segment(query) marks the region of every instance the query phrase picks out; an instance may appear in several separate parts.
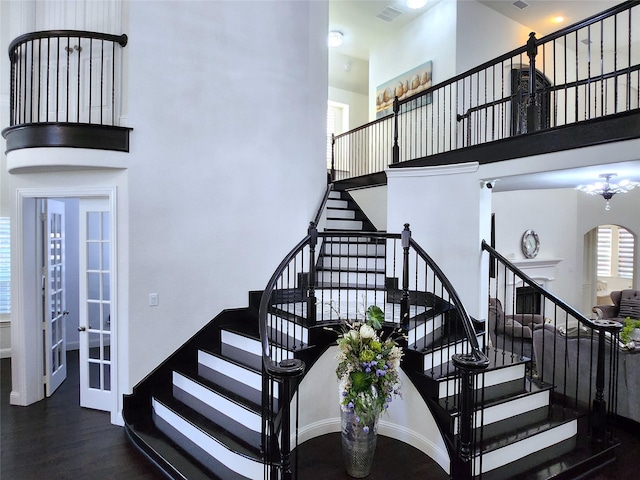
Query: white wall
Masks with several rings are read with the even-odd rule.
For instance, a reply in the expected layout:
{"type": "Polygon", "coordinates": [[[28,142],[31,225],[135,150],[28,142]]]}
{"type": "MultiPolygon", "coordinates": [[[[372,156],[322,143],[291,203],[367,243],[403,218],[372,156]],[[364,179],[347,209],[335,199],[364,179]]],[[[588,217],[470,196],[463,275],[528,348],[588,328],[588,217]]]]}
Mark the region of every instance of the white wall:
{"type": "Polygon", "coordinates": [[[496,250],[515,263],[526,259],[521,248],[522,235],[527,229],[532,229],[539,235],[540,247],[536,260],[562,260],[555,266],[554,279],[547,284],[548,289],[566,302],[578,309],[581,307],[580,301],[581,291],[576,289],[576,279],[581,285],[582,277],[576,277],[578,264],[582,262],[582,257],[576,257],[577,208],[578,192],[572,189],[547,189],[543,190],[525,190],[492,194],[492,210],[495,214],[496,236],[496,250]]]}
{"type": "MultiPolygon", "coordinates": [[[[526,44],[530,33],[530,29],[487,7],[474,0],[470,1],[458,1],[456,15],[457,29],[455,62],[456,73],[461,73],[468,70],[526,44]]],[[[526,55],[523,59],[528,62],[526,55]]]]}
{"type": "Polygon", "coordinates": [[[378,86],[430,60],[433,61],[433,85],[452,77],[457,73],[455,69],[456,47],[456,10],[457,6],[455,0],[443,0],[407,25],[397,37],[384,44],[379,44],[372,48],[370,53],[369,90],[369,120],[375,119],[375,93],[378,86]]]}
{"type": "Polygon", "coordinates": [[[354,92],[333,87],[329,87],[328,92],[328,100],[349,105],[349,124],[346,130],[350,130],[365,124],[368,123],[368,96],[354,92]]]}
{"type": "Polygon", "coordinates": [[[131,2],[129,21],[129,123],[134,128],[128,173],[130,201],[129,246],[129,386],[133,386],[198,329],[224,309],[247,305],[248,291],[263,289],[278,262],[305,233],[324,192],[326,180],[324,161],[327,97],[326,61],[327,5],[323,2],[252,2],[249,9],[245,2],[131,2]],[[148,293],[159,294],[159,306],[148,306],[148,293]]]}
{"type": "Polygon", "coordinates": [[[410,223],[411,235],[439,266],[457,291],[469,314],[477,318],[485,318],[486,302],[486,266],[480,251],[481,241],[490,237],[490,191],[480,186],[477,163],[460,165],[433,167],[397,169],[388,169],[388,205],[387,224],[390,231],[401,231],[403,223],[410,223]]]}
{"type": "MultiPolygon", "coordinates": [[[[379,231],[387,231],[387,185],[349,190],[351,196],[369,219],[379,231]]],[[[402,229],[401,225],[394,232],[399,234],[402,229]]]]}
{"type": "MultiPolygon", "coordinates": [[[[129,96],[126,125],[133,128],[130,153],[105,152],[79,149],[26,149],[9,154],[16,169],[11,176],[2,168],[2,209],[16,217],[16,190],[69,192],[69,197],[94,186],[112,188],[116,198],[118,265],[118,393],[124,394],[211,319],[225,309],[247,305],[249,291],[263,289],[276,265],[297,241],[303,237],[327,187],[324,161],[327,97],[326,61],[327,4],[323,2],[252,2],[198,2],[126,2],[122,22],[130,39],[124,54],[129,96]],[[46,165],[74,164],[74,170],[56,171],[46,165]],[[148,293],[159,293],[159,306],[148,306],[148,293]],[[116,167],[112,169],[81,169],[95,164],[116,167]],[[25,165],[45,165],[22,170],[25,165]]],[[[36,337],[22,333],[25,344],[18,350],[29,359],[19,368],[24,381],[14,383],[15,403],[25,404],[38,399],[36,391],[27,391],[29,384],[37,384],[36,337]]],[[[2,2],[3,27],[7,3],[13,8],[11,26],[34,25],[22,21],[24,3],[2,2]]],[[[24,288],[25,302],[31,301],[34,292],[24,288]]],[[[3,29],[2,52],[8,47],[3,29]]],[[[24,318],[29,326],[34,319],[24,318]]]]}

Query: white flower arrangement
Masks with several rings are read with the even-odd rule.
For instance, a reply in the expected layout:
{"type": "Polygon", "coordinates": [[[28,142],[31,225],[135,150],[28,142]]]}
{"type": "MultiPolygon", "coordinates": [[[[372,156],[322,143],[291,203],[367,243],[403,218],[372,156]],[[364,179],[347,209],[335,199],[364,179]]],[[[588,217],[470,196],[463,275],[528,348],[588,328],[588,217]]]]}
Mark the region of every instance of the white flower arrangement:
{"type": "Polygon", "coordinates": [[[341,406],[355,412],[357,421],[367,429],[376,416],[387,409],[394,395],[401,396],[400,388],[401,386],[398,374],[403,351],[390,334],[385,340],[379,335],[384,319],[384,313],[378,306],[370,306],[366,311],[364,323],[351,323],[337,341],[340,351],[337,357],[338,365],[336,372],[339,382],[341,406]]]}

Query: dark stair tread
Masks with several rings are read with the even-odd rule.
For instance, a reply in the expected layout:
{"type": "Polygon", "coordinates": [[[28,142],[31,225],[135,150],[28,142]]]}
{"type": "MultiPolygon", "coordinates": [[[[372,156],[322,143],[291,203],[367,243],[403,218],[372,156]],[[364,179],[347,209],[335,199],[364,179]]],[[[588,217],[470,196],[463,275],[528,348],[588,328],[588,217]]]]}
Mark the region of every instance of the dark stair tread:
{"type": "Polygon", "coordinates": [[[371,231],[370,232],[359,230],[345,230],[331,229],[330,231],[339,233],[344,231],[344,235],[334,235],[323,238],[323,243],[326,244],[336,243],[341,244],[366,244],[386,246],[386,238],[377,236],[377,232],[371,231]],[[351,232],[358,232],[357,236],[351,232]]]}
{"type": "MultiPolygon", "coordinates": [[[[526,357],[518,358],[511,358],[510,352],[506,352],[508,355],[487,355],[489,359],[489,365],[484,371],[484,373],[494,370],[520,364],[526,364],[532,360],[526,357]]],[[[454,377],[456,369],[451,361],[450,361],[418,373],[436,381],[445,381],[454,377]]]]}
{"type": "Polygon", "coordinates": [[[234,324],[229,324],[222,327],[221,330],[226,331],[233,333],[255,340],[260,341],[260,336],[258,320],[256,318],[255,322],[238,322],[234,324]]]}
{"type": "MultiPolygon", "coordinates": [[[[192,366],[184,367],[176,368],[175,371],[192,381],[200,385],[234,403],[248,410],[257,414],[261,414],[261,404],[256,403],[244,396],[241,392],[235,391],[206,378],[200,375],[197,368],[192,366]]],[[[246,388],[252,388],[230,377],[224,376],[236,382],[241,385],[245,385],[246,388]]]]}
{"type": "MultiPolygon", "coordinates": [[[[357,265],[352,267],[338,268],[326,267],[320,266],[316,267],[316,272],[345,273],[352,273],[383,274],[386,272],[385,268],[380,268],[376,269],[372,268],[369,268],[365,265],[359,266],[357,265]],[[357,267],[362,267],[362,270],[355,268],[357,267]]],[[[338,255],[330,255],[334,257],[338,255]]],[[[362,256],[358,258],[363,258],[362,256]]]]}
{"type": "Polygon", "coordinates": [[[155,399],[203,432],[220,443],[230,450],[235,452],[245,457],[257,460],[262,461],[260,445],[250,445],[243,441],[236,438],[233,433],[223,428],[205,416],[195,411],[186,405],[174,398],[170,392],[157,392],[152,395],[155,399]]]}
{"type": "MultiPolygon", "coordinates": [[[[492,391],[500,392],[500,384],[484,388],[484,399],[478,398],[474,408],[479,409],[483,406],[487,408],[502,404],[514,400],[537,394],[545,391],[549,391],[553,389],[553,385],[537,381],[532,382],[526,381],[523,377],[519,391],[509,393],[502,395],[492,395],[492,391]]],[[[456,416],[458,412],[455,406],[456,394],[440,399],[439,404],[442,408],[446,410],[452,415],[456,416]]]]}
{"type": "Polygon", "coordinates": [[[578,432],[569,451],[557,452],[562,449],[562,445],[553,445],[526,457],[484,474],[482,478],[487,480],[508,479],[516,478],[520,480],[574,480],[578,478],[590,478],[593,473],[617,460],[615,454],[615,449],[621,445],[617,442],[608,443],[603,445],[594,443],[588,431],[589,421],[587,416],[578,418],[578,432]],[[525,468],[519,465],[525,462],[525,468]]]}
{"type": "Polygon", "coordinates": [[[316,286],[317,289],[328,288],[326,289],[332,288],[336,289],[337,288],[344,290],[374,290],[383,291],[387,289],[384,283],[378,284],[369,284],[353,283],[331,282],[318,282],[316,286]]]}
{"type": "Polygon", "coordinates": [[[221,462],[213,472],[163,433],[154,423],[149,412],[147,415],[138,415],[134,424],[125,421],[125,430],[132,443],[170,478],[178,480],[248,480],[247,478],[228,468],[221,462]]]}
{"type": "MultiPolygon", "coordinates": [[[[459,331],[455,331],[451,333],[443,335],[435,339],[431,339],[429,334],[426,336],[421,338],[406,347],[409,351],[415,354],[424,355],[432,353],[446,347],[456,345],[454,344],[462,343],[467,340],[465,333],[460,329],[459,331]]],[[[482,336],[479,333],[478,336],[482,336]]]]}
{"type": "MultiPolygon", "coordinates": [[[[229,344],[222,343],[218,351],[220,355],[227,360],[231,360],[235,363],[254,371],[261,372],[262,366],[262,356],[247,351],[229,344]]],[[[214,349],[214,353],[218,349],[214,349]]]]}
{"type": "Polygon", "coordinates": [[[549,415],[545,420],[528,425],[524,425],[522,429],[512,430],[504,434],[496,436],[490,439],[485,439],[481,448],[483,453],[487,453],[505,446],[512,444],[530,437],[544,432],[563,424],[579,419],[583,414],[565,409],[557,405],[551,405],[549,408],[549,415]]]}
{"type": "MultiPolygon", "coordinates": [[[[251,372],[261,374],[262,370],[262,365],[261,363],[257,365],[253,364],[245,364],[231,357],[229,357],[223,354],[220,348],[200,348],[199,350],[202,352],[230,363],[236,366],[247,370],[251,372]]],[[[249,354],[255,357],[258,355],[249,354]]]]}

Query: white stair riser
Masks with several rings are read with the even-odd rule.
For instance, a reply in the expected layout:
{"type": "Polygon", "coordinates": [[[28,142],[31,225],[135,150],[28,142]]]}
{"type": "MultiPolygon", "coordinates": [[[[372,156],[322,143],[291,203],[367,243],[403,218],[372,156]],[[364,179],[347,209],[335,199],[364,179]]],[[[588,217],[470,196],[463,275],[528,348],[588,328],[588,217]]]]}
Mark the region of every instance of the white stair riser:
{"type": "Polygon", "coordinates": [[[261,432],[261,420],[260,415],[250,411],[210,390],[175,371],[173,373],[173,385],[219,412],[250,429],[256,432],[261,432]]]}
{"type": "Polygon", "coordinates": [[[351,220],[327,219],[326,226],[327,229],[348,230],[354,230],[361,231],[363,228],[363,222],[361,221],[351,220]]]}
{"type": "Polygon", "coordinates": [[[481,459],[478,457],[474,460],[475,466],[475,471],[479,472],[481,467],[483,474],[500,467],[563,441],[569,439],[577,434],[577,420],[572,421],[558,426],[535,435],[532,435],[520,441],[506,445],[505,446],[484,454],[481,459]]]}
{"type": "Polygon", "coordinates": [[[274,315],[269,314],[267,320],[268,327],[288,336],[298,339],[304,344],[308,344],[308,336],[309,332],[307,328],[296,323],[274,315]]]}
{"type": "MultiPolygon", "coordinates": [[[[525,370],[525,364],[517,364],[506,367],[489,371],[480,375],[484,376],[484,386],[487,387],[509,382],[515,380],[520,380],[524,378],[525,370]]],[[[439,398],[445,398],[451,391],[457,391],[458,388],[456,384],[457,380],[449,380],[449,381],[440,383],[439,398]]],[[[483,384],[481,379],[476,385],[480,386],[483,384]]]]}
{"type": "Polygon", "coordinates": [[[221,343],[226,344],[233,347],[247,352],[254,355],[261,356],[262,352],[261,344],[259,340],[246,337],[242,335],[239,335],[229,331],[221,330],[221,343]]]}
{"type": "Polygon", "coordinates": [[[375,258],[354,256],[354,257],[326,256],[321,259],[320,266],[325,269],[339,270],[362,271],[372,270],[379,272],[384,272],[385,266],[385,259],[379,257],[375,258]]]}
{"type": "MultiPolygon", "coordinates": [[[[258,356],[262,356],[262,348],[261,343],[258,339],[253,339],[227,331],[222,330],[221,335],[221,342],[228,345],[258,356]]],[[[290,359],[294,358],[294,353],[291,351],[280,349],[273,346],[271,348],[271,358],[275,361],[279,362],[285,359],[290,359]]]]}
{"type": "Polygon", "coordinates": [[[200,350],[198,353],[198,363],[206,367],[219,373],[243,383],[248,386],[260,392],[262,391],[262,381],[261,374],[247,369],[218,357],[211,355],[206,352],[200,350]]]}
{"type": "Polygon", "coordinates": [[[246,457],[230,450],[216,440],[163,405],[154,398],[152,404],[153,409],[156,414],[174,428],[181,433],[197,446],[225,465],[232,470],[248,478],[263,478],[264,474],[264,465],[260,462],[246,457]]]}
{"type": "Polygon", "coordinates": [[[342,209],[328,208],[327,211],[327,219],[346,219],[351,220],[355,219],[356,212],[353,210],[342,209]]]}
{"type": "Polygon", "coordinates": [[[334,198],[330,198],[327,200],[326,207],[327,209],[332,208],[348,208],[349,204],[347,200],[338,199],[334,198]]]}
{"type": "Polygon", "coordinates": [[[449,361],[454,354],[460,354],[469,350],[468,341],[464,340],[455,344],[449,345],[432,353],[425,354],[423,368],[425,371],[438,366],[449,361]]]}
{"type": "MultiPolygon", "coordinates": [[[[476,414],[474,428],[480,428],[481,424],[485,426],[521,414],[535,410],[542,407],[548,407],[550,398],[549,391],[545,390],[537,393],[485,408],[482,415],[476,414]]],[[[457,416],[454,423],[455,431],[459,431],[459,419],[457,416]]]]}
{"type": "Polygon", "coordinates": [[[323,252],[325,255],[348,256],[379,256],[384,257],[386,248],[384,244],[370,244],[359,242],[361,243],[345,243],[332,242],[328,243],[325,243],[323,247],[323,252]]]}
{"type": "Polygon", "coordinates": [[[383,274],[352,272],[342,272],[322,271],[317,274],[318,282],[326,284],[335,284],[346,285],[353,284],[375,286],[385,286],[385,275],[383,274]]]}
{"type": "Polygon", "coordinates": [[[410,329],[407,333],[408,337],[408,344],[410,345],[420,340],[430,334],[435,330],[441,327],[443,323],[443,316],[439,315],[429,320],[426,323],[422,324],[415,328],[410,329]]]}

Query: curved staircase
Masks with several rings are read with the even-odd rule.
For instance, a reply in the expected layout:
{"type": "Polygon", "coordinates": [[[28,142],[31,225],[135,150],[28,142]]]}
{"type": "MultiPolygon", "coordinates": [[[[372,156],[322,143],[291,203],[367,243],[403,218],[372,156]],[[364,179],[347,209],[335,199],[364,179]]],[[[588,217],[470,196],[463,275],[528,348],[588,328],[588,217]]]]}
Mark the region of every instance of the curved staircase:
{"type": "MultiPolygon", "coordinates": [[[[531,360],[484,344],[484,323],[471,319],[475,340],[465,334],[463,310],[442,284],[420,289],[420,278],[408,288],[396,266],[401,261],[407,237],[362,230],[371,225],[346,192],[332,192],[327,205],[327,230],[317,235],[321,243],[316,254],[311,247],[293,270],[286,273],[287,282],[269,294],[266,316],[270,359],[276,363],[296,358],[306,363],[307,372],[328,346],[335,343],[336,327],[342,319],[360,320],[367,305],[376,304],[385,310],[385,329],[402,329],[406,338],[403,368],[432,412],[448,448],[453,478],[464,478],[455,472],[472,472],[472,478],[498,479],[521,478],[571,478],[613,460],[613,449],[605,449],[596,454],[577,436],[585,427],[581,414],[552,401],[554,386],[536,380],[531,360]],[[460,376],[450,360],[454,354],[466,354],[477,344],[489,361],[488,367],[474,379],[473,443],[464,469],[458,457],[461,431],[460,376]],[[303,266],[306,260],[311,266],[308,271],[303,266]]],[[[263,347],[259,333],[259,292],[249,294],[249,307],[221,313],[134,389],[133,394],[125,399],[124,417],[129,438],[172,479],[240,479],[287,478],[281,470],[282,406],[291,401],[276,380],[267,400],[263,391],[266,379],[263,369],[263,347]]]]}

